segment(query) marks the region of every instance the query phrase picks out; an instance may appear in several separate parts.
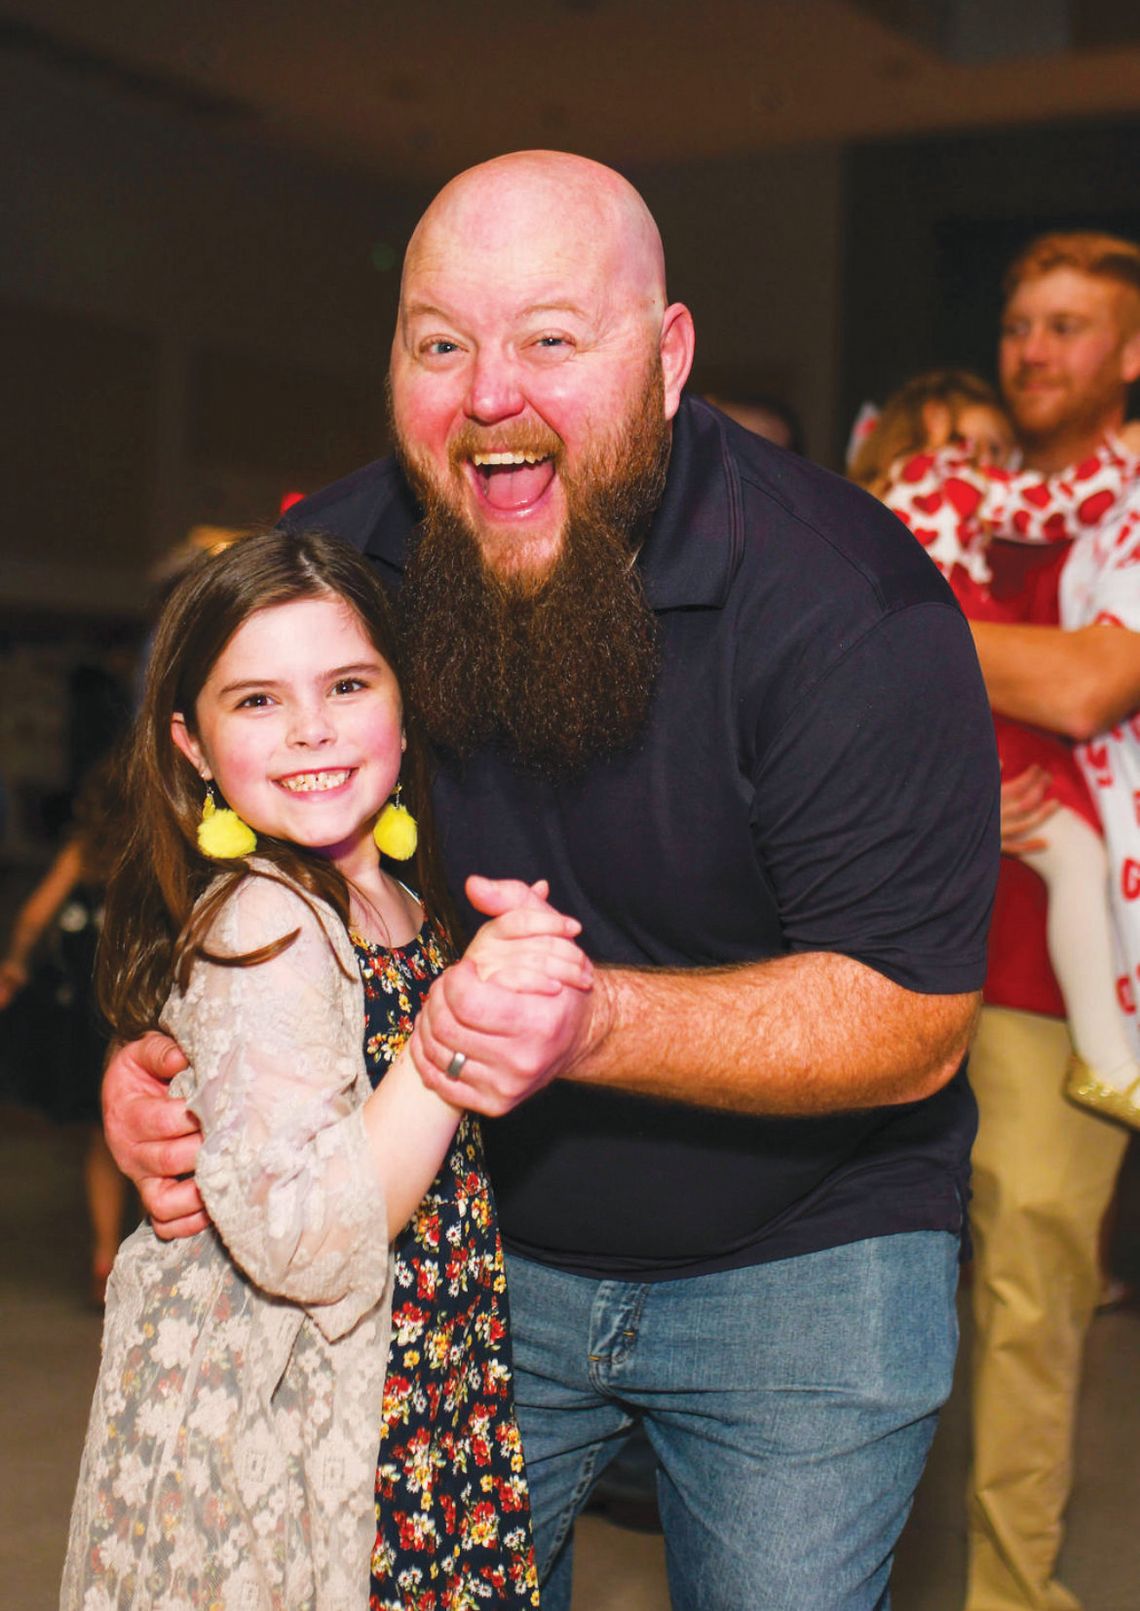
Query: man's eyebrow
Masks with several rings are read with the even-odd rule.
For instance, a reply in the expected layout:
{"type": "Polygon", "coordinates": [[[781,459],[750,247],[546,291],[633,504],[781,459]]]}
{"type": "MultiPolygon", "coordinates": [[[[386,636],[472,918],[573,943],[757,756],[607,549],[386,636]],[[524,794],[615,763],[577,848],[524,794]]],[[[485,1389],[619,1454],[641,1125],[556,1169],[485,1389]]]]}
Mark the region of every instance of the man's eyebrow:
{"type": "MultiPolygon", "coordinates": [[[[530,304],[520,309],[517,317],[524,318],[549,313],[569,313],[581,318],[588,316],[582,306],[570,300],[550,300],[530,304]]],[[[459,323],[450,313],[434,304],[422,301],[412,301],[405,305],[404,314],[406,318],[424,317],[440,319],[446,323],[459,323]]]]}
{"type": "Polygon", "coordinates": [[[419,316],[434,317],[450,322],[451,316],[444,310],[433,304],[421,301],[415,301],[407,304],[404,310],[405,316],[410,318],[419,316]]]}
{"type": "Polygon", "coordinates": [[[585,310],[578,304],[569,300],[554,300],[530,304],[522,310],[522,316],[555,312],[567,312],[580,317],[586,317],[585,310]]]}

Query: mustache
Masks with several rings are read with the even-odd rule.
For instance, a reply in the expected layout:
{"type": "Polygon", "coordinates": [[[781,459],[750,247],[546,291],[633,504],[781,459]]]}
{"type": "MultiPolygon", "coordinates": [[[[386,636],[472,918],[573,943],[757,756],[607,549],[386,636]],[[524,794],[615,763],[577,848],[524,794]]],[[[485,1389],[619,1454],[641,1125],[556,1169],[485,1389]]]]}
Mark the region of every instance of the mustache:
{"type": "Polygon", "coordinates": [[[478,453],[501,452],[526,454],[536,458],[553,459],[557,468],[565,452],[563,441],[551,428],[538,421],[515,421],[489,427],[466,421],[449,444],[448,455],[450,466],[455,469],[468,462],[478,453]]]}

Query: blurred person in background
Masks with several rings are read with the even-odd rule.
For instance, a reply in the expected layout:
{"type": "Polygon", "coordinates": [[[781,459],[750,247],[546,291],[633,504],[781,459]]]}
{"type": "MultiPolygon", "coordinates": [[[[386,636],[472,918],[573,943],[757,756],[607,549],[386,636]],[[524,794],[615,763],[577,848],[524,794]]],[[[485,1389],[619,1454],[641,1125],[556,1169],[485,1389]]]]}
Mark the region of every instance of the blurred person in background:
{"type": "MultiPolygon", "coordinates": [[[[1012,422],[990,385],[970,372],[949,369],[918,375],[891,396],[853,458],[850,474],[901,518],[947,579],[970,620],[1012,622],[1024,620],[1025,598],[996,598],[989,556],[993,542],[1071,543],[1089,524],[1120,516],[1140,474],[1140,427],[1123,427],[1118,443],[1103,442],[1081,465],[1049,475],[1005,467],[1015,443],[1012,422]]],[[[1013,779],[1034,768],[1054,807],[1044,839],[1031,845],[1016,839],[1009,848],[1043,879],[1049,891],[1047,943],[1078,1055],[1068,1075],[1068,1095],[1082,1102],[1090,1078],[1119,1097],[1117,1118],[1140,1129],[1140,1069],[1117,998],[1117,972],[1107,886],[1108,866],[1097,810],[1068,742],[997,714],[995,724],[1003,776],[1013,779]]]]}
{"type": "Polygon", "coordinates": [[[108,1277],[121,1236],[128,1189],[106,1146],[100,1110],[100,1087],[107,1046],[106,1031],[95,1002],[93,972],[102,919],[103,891],[117,852],[120,829],[120,751],[114,750],[93,768],[75,798],[74,827],[42,879],[17,912],[0,967],[0,1012],[7,1013],[32,981],[40,948],[49,947],[54,968],[48,994],[38,1000],[36,1016],[21,1037],[19,1055],[30,1064],[24,1075],[24,1088],[56,1121],[80,1123],[87,1129],[84,1180],[90,1238],[90,1297],[101,1308],[108,1277]]]}
{"type": "MultiPolygon", "coordinates": [[[[973,1462],[969,1494],[968,1611],[1076,1611],[1078,1600],[1055,1576],[1071,1480],[1075,1415],[1084,1340],[1100,1289],[1098,1235],[1127,1143],[1128,1131],[1115,1121],[1117,1093],[1086,1080],[1085,1099],[1100,1096],[1106,1118],[1076,1107],[1061,1094],[1074,1051],[1045,949],[1045,889],[1019,861],[1003,856],[982,1018],[969,1063],[981,1119],[974,1154],[974,1275],[973,1462]]],[[[1022,595],[1023,621],[974,620],[972,628],[994,712],[1058,734],[1073,743],[1104,827],[1111,869],[1109,891],[1118,948],[1117,994],[1133,1054],[1137,1051],[1135,1001],[1140,952],[1140,877],[1135,800],[1140,778],[1140,496],[1133,490],[1121,508],[1111,496],[1084,508],[1081,534],[1062,557],[1007,545],[990,553],[996,597],[1022,595]]],[[[1114,439],[1125,423],[1129,388],[1140,375],[1140,247],[1114,237],[1085,232],[1043,236],[1025,249],[1008,270],[999,352],[1000,384],[1028,468],[1049,476],[1073,472],[1114,439]]],[[[1042,778],[1031,772],[1003,782],[1003,848],[1047,838],[1050,806],[1042,778]]]]}
{"type": "Polygon", "coordinates": [[[801,422],[795,410],[787,402],[767,394],[749,394],[729,398],[706,393],[706,400],[744,428],[779,446],[801,455],[805,453],[805,438],[801,422]]]}

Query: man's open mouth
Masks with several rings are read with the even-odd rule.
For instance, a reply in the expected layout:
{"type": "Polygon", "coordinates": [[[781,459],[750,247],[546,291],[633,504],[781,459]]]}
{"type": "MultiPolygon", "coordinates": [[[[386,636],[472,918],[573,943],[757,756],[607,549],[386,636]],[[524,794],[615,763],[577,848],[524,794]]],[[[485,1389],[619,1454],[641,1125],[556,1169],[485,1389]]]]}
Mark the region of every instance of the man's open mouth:
{"type": "Polygon", "coordinates": [[[555,466],[553,457],[520,450],[504,450],[474,453],[470,460],[474,470],[477,487],[482,497],[492,508],[505,513],[522,511],[537,503],[548,490],[554,478],[555,466]]]}

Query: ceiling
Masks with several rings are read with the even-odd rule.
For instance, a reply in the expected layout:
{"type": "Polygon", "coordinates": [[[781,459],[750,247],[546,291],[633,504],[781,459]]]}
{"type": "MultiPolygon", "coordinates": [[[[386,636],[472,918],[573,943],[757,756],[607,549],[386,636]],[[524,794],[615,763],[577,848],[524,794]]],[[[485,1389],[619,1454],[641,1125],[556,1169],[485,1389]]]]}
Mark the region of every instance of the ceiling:
{"type": "Polygon", "coordinates": [[[577,150],[628,168],[751,152],[775,146],[1092,117],[1140,115],[1140,4],[1107,0],[494,0],[100,0],[1,0],[0,54],[26,59],[101,94],[149,103],[236,135],[295,149],[399,183],[431,181],[499,151],[538,145],[577,150]]]}

